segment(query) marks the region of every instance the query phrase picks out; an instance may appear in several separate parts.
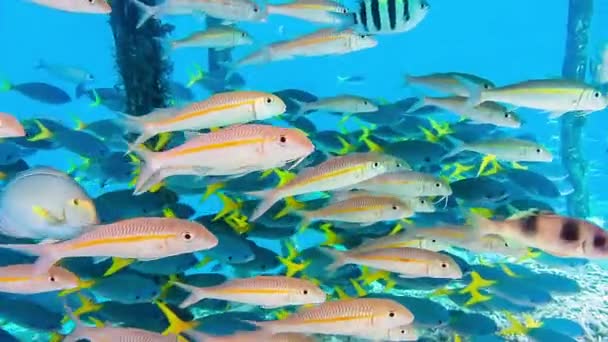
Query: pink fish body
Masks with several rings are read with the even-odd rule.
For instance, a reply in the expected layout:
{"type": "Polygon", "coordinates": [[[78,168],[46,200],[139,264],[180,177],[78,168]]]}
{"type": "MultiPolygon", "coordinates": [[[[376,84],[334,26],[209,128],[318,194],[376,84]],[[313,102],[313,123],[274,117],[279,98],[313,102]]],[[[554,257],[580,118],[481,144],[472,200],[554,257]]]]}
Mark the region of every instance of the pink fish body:
{"type": "Polygon", "coordinates": [[[63,11],[75,13],[96,14],[109,14],[112,10],[110,6],[106,0],[29,0],[32,2],[39,5],[63,11]]]}
{"type": "Polygon", "coordinates": [[[144,163],[136,185],[135,194],[143,193],[152,186],[167,177],[175,175],[195,175],[202,176],[235,175],[285,166],[288,162],[302,160],[314,151],[314,146],[304,133],[297,129],[274,127],[269,125],[250,124],[230,127],[213,132],[194,136],[178,147],[162,152],[150,152],[137,147],[131,148],[143,158],[144,163]]]}
{"type": "Polygon", "coordinates": [[[25,132],[24,128],[18,120],[13,116],[9,114],[0,112],[0,138],[25,137],[25,132]]]}
{"type": "Polygon", "coordinates": [[[0,267],[0,292],[22,294],[33,294],[57,291],[75,288],[79,286],[79,278],[68,270],[54,266],[49,269],[47,273],[35,275],[33,271],[34,269],[34,264],[17,264],[0,267]]]}

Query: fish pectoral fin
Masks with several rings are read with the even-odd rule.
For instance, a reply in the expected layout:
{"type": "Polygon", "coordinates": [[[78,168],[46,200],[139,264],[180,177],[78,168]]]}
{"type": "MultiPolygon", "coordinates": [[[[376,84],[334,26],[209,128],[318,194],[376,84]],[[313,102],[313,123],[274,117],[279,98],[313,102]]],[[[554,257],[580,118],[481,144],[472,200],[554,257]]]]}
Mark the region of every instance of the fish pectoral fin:
{"type": "Polygon", "coordinates": [[[551,119],[555,119],[560,117],[568,112],[569,111],[551,111],[553,112],[549,112],[549,118],[551,119]]]}
{"type": "Polygon", "coordinates": [[[53,214],[47,209],[36,205],[32,207],[32,209],[33,213],[37,215],[46,221],[48,224],[53,225],[59,225],[65,223],[65,217],[58,217],[53,214]]]}
{"type": "Polygon", "coordinates": [[[397,275],[399,278],[408,279],[420,278],[421,277],[417,275],[405,274],[399,274],[397,275]]]}

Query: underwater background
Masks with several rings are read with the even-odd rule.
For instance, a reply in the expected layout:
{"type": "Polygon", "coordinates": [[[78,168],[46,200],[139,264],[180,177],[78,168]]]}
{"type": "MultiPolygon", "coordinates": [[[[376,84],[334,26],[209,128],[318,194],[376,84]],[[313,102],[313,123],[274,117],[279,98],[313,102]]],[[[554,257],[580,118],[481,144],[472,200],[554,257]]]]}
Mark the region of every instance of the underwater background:
{"type": "MultiPolygon", "coordinates": [[[[129,110],[134,107],[148,109],[204,100],[220,90],[254,90],[291,96],[296,89],[324,98],[343,94],[361,95],[383,105],[426,95],[425,90],[405,82],[404,76],[456,71],[481,76],[500,86],[525,80],[561,78],[567,62],[586,66],[601,55],[608,38],[608,1],[560,0],[461,1],[429,0],[430,10],[422,22],[408,32],[375,36],[378,46],[344,55],[300,58],[238,68],[238,81],[233,84],[209,71],[210,55],[207,48],[164,50],[154,31],[167,28],[171,32],[160,40],[177,39],[204,28],[211,19],[196,15],[163,17],[151,27],[144,26],[134,41],[115,41],[109,15],[89,15],[61,11],[22,0],[0,0],[0,80],[4,85],[0,97],[0,112],[11,113],[25,126],[28,138],[37,134],[36,118],[58,123],[74,131],[98,121],[118,118],[117,111],[140,115],[129,110]],[[83,68],[96,77],[78,97],[75,84],[62,81],[37,67],[41,62],[83,68]],[[115,88],[121,94],[135,91],[150,103],[140,103],[117,110],[96,102],[92,88],[115,88]],[[15,90],[14,85],[37,81],[63,89],[71,99],[60,104],[34,98],[15,90]],[[129,69],[178,84],[157,97],[144,94],[159,91],[143,78],[142,85],[122,81],[129,69]],[[588,29],[568,31],[569,17],[578,12],[583,18],[591,2],[592,6],[588,29]],[[573,34],[584,35],[582,54],[573,58],[566,46],[573,34]],[[141,53],[117,66],[120,44],[133,44],[131,48],[141,53]],[[200,80],[195,78],[198,70],[204,70],[200,80]],[[149,57],[159,52],[158,60],[149,57]]],[[[466,295],[438,291],[449,283],[427,278],[401,280],[390,290],[381,280],[362,285],[365,292],[397,298],[420,319],[419,340],[438,341],[608,341],[606,263],[601,260],[567,259],[545,254],[541,260],[488,256],[484,261],[476,254],[459,249],[453,252],[464,271],[463,286],[471,282],[470,270],[502,285],[501,296],[489,292],[494,299],[468,306],[466,295]]],[[[550,164],[530,164],[529,168],[554,185],[557,192],[549,195],[530,192],[508,179],[499,181],[509,194],[495,201],[487,198],[462,205],[469,209],[483,208],[496,214],[516,200],[529,201],[517,210],[549,208],[554,212],[606,226],[608,143],[606,136],[606,110],[595,111],[581,119],[564,116],[552,121],[536,109],[516,108],[523,127],[508,132],[506,136],[530,138],[546,147],[554,156],[550,164]],[[580,139],[564,137],[582,123],[580,139]],[[564,156],[582,156],[568,161],[564,166],[564,156]]],[[[61,144],[88,144],[75,135],[69,143],[45,136],[50,145],[20,144],[21,162],[0,165],[4,184],[19,171],[38,166],[50,166],[73,176],[94,200],[102,224],[130,217],[174,215],[185,220],[220,213],[233,196],[218,192],[201,201],[205,188],[187,192],[168,188],[136,198],[131,196],[135,166],[126,161],[128,173],[102,180],[105,170],[86,171],[94,164],[109,160],[110,153],[103,148],[105,158],[79,154],[61,144]],[[101,196],[116,193],[110,200],[101,196]]],[[[162,333],[170,324],[153,303],[175,273],[146,270],[107,284],[103,291],[83,290],[93,301],[107,307],[96,319],[162,333]]],[[[72,323],[63,319],[63,297],[76,309],[85,302],[77,294],[59,297],[57,293],[33,295],[0,294],[1,328],[20,341],[37,340],[46,341],[68,332],[72,323]]],[[[328,233],[316,228],[288,235],[234,236],[266,249],[269,267],[224,264],[223,259],[197,255],[192,265],[177,267],[180,276],[199,274],[223,276],[222,280],[259,274],[285,274],[284,262],[277,258],[288,256],[285,241],[292,240],[300,251],[322,244],[328,233]]],[[[264,22],[240,22],[235,24],[254,38],[254,44],[231,49],[232,60],[238,60],[264,45],[301,36],[321,26],[285,16],[272,15],[264,22]]],[[[266,317],[255,310],[228,307],[222,300],[202,302],[190,310],[178,308],[179,299],[165,300],[183,321],[200,320],[199,330],[212,334],[228,334],[238,330],[253,330],[229,314],[236,310],[266,317]]],[[[388,144],[412,138],[439,144],[423,134],[422,128],[433,131],[432,122],[457,126],[461,120],[455,115],[439,111],[418,117],[410,132],[392,141],[372,131],[394,123],[346,119],[346,129],[352,133],[369,126],[381,151],[390,151],[388,144]]],[[[315,143],[314,132],[329,131],[341,132],[342,118],[320,111],[306,115],[315,131],[302,127],[315,143]]],[[[346,277],[343,282],[320,284],[336,298],[362,295],[346,277]]],[[[73,273],[80,269],[94,280],[101,278],[110,261],[99,264],[74,265],[73,273]]],[[[414,224],[443,222],[444,216],[413,216],[414,224]]],[[[472,183],[465,191],[469,199],[486,191],[483,184],[472,183]]],[[[128,146],[106,141],[106,148],[123,156],[128,146]]],[[[435,167],[424,170],[441,177],[448,174],[440,159],[435,167]]],[[[0,252],[0,264],[5,265],[16,259],[11,251],[0,252]]],[[[318,336],[319,340],[356,341],[356,337],[318,336]]],[[[268,121],[277,126],[294,127],[294,122],[281,118],[268,121]]],[[[375,149],[361,139],[356,151],[363,152],[375,149]]],[[[251,184],[236,184],[246,192],[257,190],[252,177],[251,184]]],[[[593,69],[587,68],[584,81],[594,84],[593,69]]],[[[200,286],[220,284],[221,280],[200,279],[200,286]]],[[[439,201],[437,212],[453,210],[453,201],[446,210],[439,201]]],[[[478,178],[474,169],[463,178],[478,178]]],[[[343,4],[350,9],[357,9],[357,2],[343,4]]],[[[11,341],[10,337],[0,334],[0,341],[11,341]]],[[[242,241],[228,248],[239,250],[242,241]]],[[[106,278],[119,276],[122,270],[106,278]]],[[[478,138],[488,137],[476,132],[478,138]]]]}

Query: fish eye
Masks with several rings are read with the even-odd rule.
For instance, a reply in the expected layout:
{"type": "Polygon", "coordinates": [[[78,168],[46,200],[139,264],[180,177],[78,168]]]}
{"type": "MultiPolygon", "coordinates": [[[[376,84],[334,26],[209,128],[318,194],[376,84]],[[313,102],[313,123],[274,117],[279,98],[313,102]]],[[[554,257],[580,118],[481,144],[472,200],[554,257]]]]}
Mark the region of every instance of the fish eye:
{"type": "Polygon", "coordinates": [[[436,243],[436,239],[434,239],[430,240],[434,243],[436,243]]]}
{"type": "Polygon", "coordinates": [[[246,37],[246,33],[242,32],[244,33],[241,33],[241,37],[245,38],[246,37]]]}
{"type": "Polygon", "coordinates": [[[191,240],[192,238],[192,234],[188,232],[183,233],[182,235],[185,241],[186,240],[191,240]]]}
{"type": "Polygon", "coordinates": [[[423,204],[425,204],[425,200],[424,199],[420,199],[420,203],[423,204]]]}
{"type": "Polygon", "coordinates": [[[253,8],[253,11],[257,13],[259,10],[259,9],[257,6],[253,8]]]}
{"type": "Polygon", "coordinates": [[[87,1],[91,4],[95,4],[96,0],[89,0],[87,1]]]}
{"type": "Polygon", "coordinates": [[[393,312],[389,312],[389,317],[392,317],[390,318],[395,317],[395,313],[393,312]]]}
{"type": "Polygon", "coordinates": [[[367,37],[367,35],[362,35],[364,34],[358,36],[362,39],[368,38],[367,37]]]}
{"type": "Polygon", "coordinates": [[[504,245],[505,247],[509,247],[509,244],[505,242],[504,245]]]}
{"type": "Polygon", "coordinates": [[[435,183],[435,185],[437,188],[441,187],[441,183],[435,183]]]}
{"type": "Polygon", "coordinates": [[[510,116],[510,114],[509,113],[505,113],[504,116],[505,118],[509,118],[510,116]]]}
{"type": "Polygon", "coordinates": [[[600,92],[595,92],[594,95],[595,98],[599,98],[601,96],[600,92]]]}
{"type": "Polygon", "coordinates": [[[541,149],[539,148],[537,148],[536,151],[537,153],[541,153],[541,149]]]}
{"type": "Polygon", "coordinates": [[[49,281],[54,282],[56,281],[55,277],[51,275],[49,278],[49,281]]]}
{"type": "Polygon", "coordinates": [[[442,268],[446,268],[449,266],[445,263],[442,263],[441,266],[442,268]]]}
{"type": "Polygon", "coordinates": [[[428,7],[428,5],[426,3],[422,2],[420,6],[421,9],[424,9],[428,7]]]}
{"type": "Polygon", "coordinates": [[[398,206],[394,206],[396,205],[392,206],[393,211],[394,210],[398,210],[398,206]]]}
{"type": "Polygon", "coordinates": [[[73,199],[72,202],[73,205],[78,206],[80,202],[79,203],[79,199],[73,199]]]}
{"type": "Polygon", "coordinates": [[[266,103],[270,104],[271,103],[273,102],[273,99],[269,97],[267,98],[266,99],[266,103]]]}
{"type": "Polygon", "coordinates": [[[287,142],[287,138],[286,137],[282,135],[279,140],[281,143],[285,143],[287,142]]]}
{"type": "Polygon", "coordinates": [[[397,162],[396,165],[396,167],[400,168],[402,165],[400,162],[397,162]]]}
{"type": "Polygon", "coordinates": [[[376,168],[380,166],[381,165],[377,162],[375,162],[371,165],[375,168],[376,168]]]}
{"type": "Polygon", "coordinates": [[[365,105],[368,105],[368,101],[363,101],[364,106],[365,105]]]}
{"type": "Polygon", "coordinates": [[[484,89],[490,89],[490,85],[486,83],[484,83],[483,86],[484,89]]]}
{"type": "Polygon", "coordinates": [[[304,289],[306,290],[303,290],[303,294],[306,295],[308,294],[308,290],[304,289]]]}
{"type": "Polygon", "coordinates": [[[341,11],[343,14],[347,14],[348,12],[349,11],[345,8],[342,8],[341,11]]]}

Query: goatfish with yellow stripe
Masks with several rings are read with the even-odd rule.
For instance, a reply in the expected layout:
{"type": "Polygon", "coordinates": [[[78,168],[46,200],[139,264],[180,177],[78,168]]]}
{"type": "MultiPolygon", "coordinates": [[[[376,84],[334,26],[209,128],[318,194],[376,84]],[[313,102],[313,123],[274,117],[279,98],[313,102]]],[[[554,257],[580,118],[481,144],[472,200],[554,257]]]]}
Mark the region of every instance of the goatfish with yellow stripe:
{"type": "Polygon", "coordinates": [[[245,57],[236,63],[236,67],[241,67],[247,65],[267,63],[269,62],[292,59],[296,57],[328,56],[329,55],[341,55],[375,47],[378,43],[373,37],[365,34],[361,34],[349,29],[340,31],[333,29],[322,29],[297,38],[293,40],[276,42],[264,48],[245,57]]]}
{"type": "Polygon", "coordinates": [[[345,18],[347,18],[348,9],[336,2],[331,0],[297,0],[287,3],[274,5],[270,4],[267,6],[269,14],[277,14],[296,18],[316,23],[329,24],[341,24],[345,18]]]}
{"type": "Polygon", "coordinates": [[[160,133],[179,131],[189,131],[240,124],[258,120],[265,120],[284,113],[286,109],[285,103],[278,97],[272,94],[254,91],[235,91],[231,92],[218,93],[205,100],[187,105],[183,107],[160,109],[146,115],[137,117],[122,114],[123,124],[128,131],[141,134],[133,143],[137,145],[145,142],[150,138],[160,133]]]}
{"type": "Polygon", "coordinates": [[[322,250],[332,257],[335,261],[326,268],[330,271],[335,270],[344,265],[351,264],[370,267],[380,270],[396,273],[398,277],[405,278],[417,278],[422,277],[452,279],[460,279],[462,276],[462,272],[459,266],[452,258],[447,255],[423,249],[408,247],[403,247],[399,248],[383,248],[375,250],[371,250],[365,249],[361,251],[357,249],[343,252],[334,249],[324,248],[322,250]]]}
{"type": "Polygon", "coordinates": [[[191,293],[180,305],[181,308],[185,308],[205,298],[210,298],[230,301],[259,306],[266,308],[275,308],[292,305],[318,304],[324,302],[326,298],[326,294],[316,285],[310,281],[306,280],[282,276],[255,276],[257,277],[234,279],[230,280],[222,284],[215,286],[202,288],[176,282],[175,285],[191,293]]]}
{"type": "Polygon", "coordinates": [[[359,224],[358,227],[368,226],[381,221],[393,221],[412,216],[414,212],[408,204],[394,197],[382,196],[356,196],[344,200],[333,203],[323,208],[310,211],[299,211],[298,214],[303,217],[302,226],[306,226],[312,221],[322,220],[325,221],[335,221],[359,224]]]}
{"type": "Polygon", "coordinates": [[[283,167],[289,162],[296,161],[294,167],[314,151],[314,146],[305,133],[297,129],[276,127],[268,125],[249,124],[233,126],[213,132],[194,135],[183,144],[172,149],[161,152],[152,152],[138,146],[131,146],[132,150],[141,157],[144,162],[136,184],[134,195],[143,193],[167,177],[177,175],[216,176],[242,175],[251,172],[283,167]]]}
{"type": "Polygon", "coordinates": [[[212,48],[220,50],[232,48],[237,46],[250,45],[253,43],[253,38],[246,32],[231,26],[223,26],[211,27],[204,31],[196,32],[188,36],[181,39],[174,40],[169,44],[173,50],[177,49],[193,47],[202,48],[212,48]]]}
{"type": "Polygon", "coordinates": [[[0,247],[39,256],[34,265],[34,274],[41,274],[47,272],[57,261],[69,257],[91,257],[104,258],[113,257],[143,260],[153,260],[176,255],[209,249],[215,247],[218,243],[218,239],[202,225],[198,223],[176,218],[167,218],[144,217],[124,220],[109,224],[99,225],[75,238],[59,242],[40,244],[10,244],[0,245],[0,247]]]}
{"type": "Polygon", "coordinates": [[[551,113],[549,118],[556,118],[568,112],[575,111],[583,112],[585,114],[605,109],[608,105],[608,101],[605,95],[598,89],[590,85],[580,82],[561,79],[542,79],[538,80],[530,80],[491,89],[482,89],[476,88],[472,89],[469,99],[469,105],[476,105],[488,101],[504,103],[519,107],[524,107],[538,109],[551,113]]]}
{"type": "Polygon", "coordinates": [[[389,329],[413,323],[414,316],[409,309],[395,301],[389,299],[367,298],[360,299],[346,299],[326,302],[312,308],[304,308],[288,317],[280,320],[261,322],[253,322],[263,330],[274,334],[283,333],[321,334],[347,336],[356,336],[377,329],[389,329]]]}
{"type": "Polygon", "coordinates": [[[329,159],[315,166],[303,170],[294,178],[284,186],[266,191],[254,192],[249,195],[263,197],[262,201],[250,216],[250,220],[253,221],[260,217],[276,203],[284,198],[310,193],[335,190],[348,187],[387,172],[395,171],[404,167],[404,162],[393,156],[372,152],[367,153],[354,153],[329,159]]]}
{"type": "Polygon", "coordinates": [[[413,197],[448,196],[452,194],[452,190],[447,182],[430,174],[423,173],[412,171],[400,171],[396,172],[386,173],[356,184],[351,187],[351,189],[363,190],[372,193],[384,194],[399,197],[413,197]]]}
{"type": "Polygon", "coordinates": [[[186,336],[190,338],[194,341],[215,342],[233,342],[254,341],[277,342],[316,342],[317,340],[315,337],[297,333],[284,333],[274,334],[263,331],[240,331],[231,335],[219,336],[209,335],[196,330],[192,330],[182,333],[186,336]]]}
{"type": "Polygon", "coordinates": [[[33,294],[57,291],[78,288],[81,282],[77,276],[71,272],[63,268],[56,266],[52,266],[46,274],[35,275],[33,272],[33,264],[17,264],[0,267],[0,292],[6,293],[25,294],[33,294]]]}

